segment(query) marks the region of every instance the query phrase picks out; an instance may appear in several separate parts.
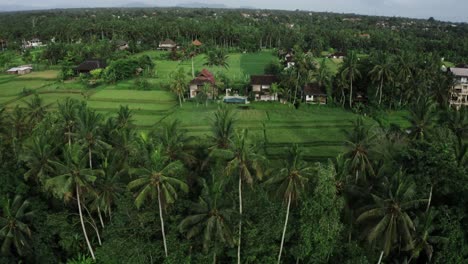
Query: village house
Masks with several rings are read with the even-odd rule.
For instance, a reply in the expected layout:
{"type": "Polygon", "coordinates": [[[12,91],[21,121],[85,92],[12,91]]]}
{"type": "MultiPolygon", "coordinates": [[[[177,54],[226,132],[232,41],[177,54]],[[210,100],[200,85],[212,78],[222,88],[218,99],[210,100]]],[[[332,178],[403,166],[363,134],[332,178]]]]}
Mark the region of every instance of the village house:
{"type": "Polygon", "coordinates": [[[35,48],[44,46],[41,40],[37,38],[34,38],[29,41],[23,41],[23,48],[35,48]]]}
{"type": "Polygon", "coordinates": [[[277,93],[272,93],[271,88],[274,83],[278,82],[278,80],[276,76],[272,75],[253,75],[252,74],[251,79],[252,93],[253,91],[255,97],[255,101],[276,101],[278,97],[277,93]]]}
{"type": "Polygon", "coordinates": [[[314,104],[326,104],[327,102],[327,95],[325,87],[321,86],[317,83],[310,83],[306,85],[305,85],[303,89],[303,96],[304,102],[314,104]]]}
{"type": "Polygon", "coordinates": [[[454,81],[454,86],[452,87],[450,99],[450,105],[456,107],[456,108],[460,108],[460,106],[468,106],[468,68],[450,68],[449,70],[454,77],[455,83],[454,81]]]}
{"type": "Polygon", "coordinates": [[[346,57],[346,53],[342,52],[337,52],[333,53],[329,55],[328,54],[328,58],[339,59],[344,59],[346,57]]]}
{"type": "Polygon", "coordinates": [[[290,52],[291,53],[287,53],[285,57],[285,65],[286,69],[288,69],[295,66],[295,64],[294,55],[290,52]]]}
{"type": "Polygon", "coordinates": [[[214,75],[212,73],[205,69],[203,69],[196,78],[195,78],[190,82],[189,91],[189,98],[193,98],[197,97],[197,95],[203,91],[203,86],[206,84],[210,84],[212,88],[210,92],[207,92],[208,96],[213,98],[213,97],[217,95],[216,82],[214,75]]]}
{"type": "Polygon", "coordinates": [[[201,42],[197,39],[193,41],[192,44],[193,45],[197,47],[199,47],[203,45],[202,42],[201,42]]]}
{"type": "Polygon", "coordinates": [[[121,40],[117,40],[115,43],[117,49],[123,51],[123,50],[127,50],[129,49],[129,45],[128,42],[121,40]]]}
{"type": "Polygon", "coordinates": [[[30,73],[32,70],[33,69],[31,65],[22,65],[24,66],[20,66],[12,68],[6,71],[7,73],[7,74],[24,75],[30,73]]]}
{"type": "Polygon", "coordinates": [[[158,49],[163,50],[167,50],[169,51],[174,49],[177,48],[177,44],[172,40],[171,39],[167,39],[164,41],[159,43],[158,49]]]}
{"type": "Polygon", "coordinates": [[[107,65],[105,62],[105,61],[97,59],[89,59],[91,60],[86,60],[74,69],[77,74],[88,74],[92,71],[98,69],[103,69],[107,67],[107,65]]]}

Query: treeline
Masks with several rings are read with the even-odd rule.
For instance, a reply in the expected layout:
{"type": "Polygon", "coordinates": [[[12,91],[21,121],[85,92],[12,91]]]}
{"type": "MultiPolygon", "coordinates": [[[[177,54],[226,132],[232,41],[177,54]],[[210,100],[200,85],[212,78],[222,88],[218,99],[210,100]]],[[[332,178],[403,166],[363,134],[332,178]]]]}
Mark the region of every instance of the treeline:
{"type": "Polygon", "coordinates": [[[82,102],[68,99],[58,104],[58,111],[50,111],[36,95],[24,108],[17,107],[10,113],[0,112],[0,157],[1,161],[0,194],[3,206],[0,212],[1,263],[56,263],[88,263],[95,258],[98,263],[271,263],[276,261],[286,263],[376,263],[380,260],[387,263],[464,263],[468,258],[467,238],[468,166],[467,146],[468,114],[465,108],[459,111],[439,109],[429,98],[422,98],[410,107],[409,128],[388,123],[383,116],[375,114],[370,118],[358,117],[346,135],[346,151],[337,158],[325,163],[308,163],[303,160],[300,145],[285,149],[281,160],[272,160],[263,152],[262,141],[237,127],[235,111],[222,107],[212,116],[212,134],[202,138],[191,138],[177,121],[168,122],[147,133],[136,130],[130,109],[122,106],[114,117],[105,118],[82,102]]]}
{"type": "Polygon", "coordinates": [[[400,18],[376,17],[304,12],[253,10],[171,9],[121,9],[59,10],[0,14],[0,38],[7,40],[11,48],[19,48],[22,41],[38,37],[48,44],[52,41],[63,43],[92,43],[102,40],[126,40],[132,47],[141,46],[143,50],[152,49],[168,37],[183,46],[198,38],[206,45],[213,47],[231,48],[244,51],[254,51],[264,48],[291,48],[298,45],[319,55],[323,51],[332,48],[342,51],[353,50],[368,52],[375,50],[394,52],[404,50],[410,52],[432,52],[451,61],[460,62],[466,61],[468,57],[468,29],[466,24],[455,24],[430,20],[423,20],[400,18]]]}

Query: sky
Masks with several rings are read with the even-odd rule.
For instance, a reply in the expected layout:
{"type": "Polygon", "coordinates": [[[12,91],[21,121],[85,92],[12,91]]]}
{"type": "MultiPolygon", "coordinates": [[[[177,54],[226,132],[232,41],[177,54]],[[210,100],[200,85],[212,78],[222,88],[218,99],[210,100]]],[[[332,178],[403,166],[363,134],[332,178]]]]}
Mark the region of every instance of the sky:
{"type": "Polygon", "coordinates": [[[60,0],[23,0],[18,2],[9,0],[0,0],[0,10],[9,6],[13,6],[20,5],[24,7],[41,8],[85,7],[95,7],[122,6],[131,3],[142,3],[154,6],[174,6],[178,4],[195,2],[217,4],[223,4],[229,7],[235,7],[246,6],[265,9],[278,9],[293,10],[298,9],[312,11],[325,11],[341,13],[352,13],[372,15],[398,16],[420,18],[426,18],[433,17],[440,20],[461,22],[468,22],[468,0],[290,0],[286,1],[270,0],[239,0],[235,1],[219,0],[82,0],[78,1],[60,0]]]}

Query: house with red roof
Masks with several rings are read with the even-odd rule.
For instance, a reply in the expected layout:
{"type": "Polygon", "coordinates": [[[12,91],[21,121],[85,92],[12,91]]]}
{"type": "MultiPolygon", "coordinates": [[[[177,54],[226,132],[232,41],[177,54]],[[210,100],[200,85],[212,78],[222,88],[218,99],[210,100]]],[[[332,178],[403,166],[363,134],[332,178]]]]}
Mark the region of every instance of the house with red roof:
{"type": "Polygon", "coordinates": [[[205,84],[209,84],[212,88],[212,90],[207,94],[211,97],[213,97],[217,94],[216,85],[216,81],[214,76],[212,73],[205,69],[203,69],[198,75],[198,76],[191,81],[190,84],[189,90],[190,90],[189,98],[195,98],[201,91],[202,93],[202,89],[205,84]]]}

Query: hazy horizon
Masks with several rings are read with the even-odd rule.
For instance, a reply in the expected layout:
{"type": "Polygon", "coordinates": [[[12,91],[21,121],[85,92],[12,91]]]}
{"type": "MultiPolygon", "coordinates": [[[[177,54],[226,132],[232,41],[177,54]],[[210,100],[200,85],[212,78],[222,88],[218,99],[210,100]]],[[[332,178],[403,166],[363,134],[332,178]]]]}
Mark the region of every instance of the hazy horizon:
{"type": "Polygon", "coordinates": [[[353,13],[367,15],[390,16],[396,16],[416,18],[426,18],[433,17],[439,20],[458,22],[468,22],[468,1],[464,0],[447,0],[443,1],[435,0],[334,0],[323,1],[319,0],[302,0],[278,1],[272,2],[268,0],[240,0],[235,2],[223,0],[160,0],[156,1],[146,0],[83,0],[78,3],[73,3],[56,0],[24,0],[19,3],[4,0],[0,0],[0,11],[10,11],[23,8],[40,9],[67,8],[90,7],[120,7],[128,5],[169,6],[175,6],[181,4],[193,3],[214,4],[222,4],[232,8],[236,8],[247,6],[254,8],[263,9],[301,10],[322,12],[353,13]]]}

